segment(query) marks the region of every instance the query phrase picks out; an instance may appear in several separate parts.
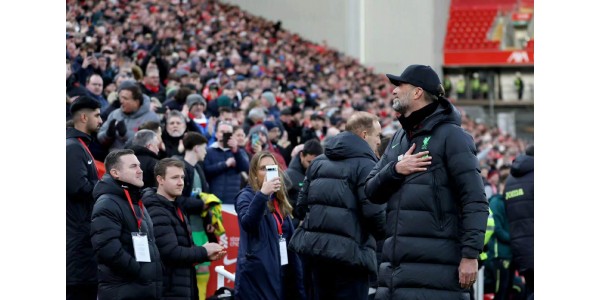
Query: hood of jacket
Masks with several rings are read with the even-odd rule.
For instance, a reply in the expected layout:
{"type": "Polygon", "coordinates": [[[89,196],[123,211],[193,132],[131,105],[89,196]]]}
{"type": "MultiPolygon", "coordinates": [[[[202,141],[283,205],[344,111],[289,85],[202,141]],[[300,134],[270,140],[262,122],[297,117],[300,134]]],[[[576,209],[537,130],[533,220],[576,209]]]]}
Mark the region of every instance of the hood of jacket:
{"type": "Polygon", "coordinates": [[[355,134],[351,132],[342,132],[332,137],[326,142],[324,154],[331,160],[341,160],[351,158],[365,157],[370,159],[377,160],[375,154],[366,141],[355,134]]]}
{"type": "Polygon", "coordinates": [[[168,200],[168,199],[161,195],[157,193],[157,189],[155,188],[147,188],[142,191],[142,200],[144,205],[148,207],[154,206],[167,208],[168,209],[173,209],[174,205],[174,203],[168,200]]]}
{"type": "Polygon", "coordinates": [[[306,171],[301,162],[300,157],[301,154],[299,152],[291,161],[288,169],[291,169],[296,171],[302,174],[305,174],[306,172],[306,171]]]}
{"type": "Polygon", "coordinates": [[[149,156],[154,158],[159,159],[159,158],[158,154],[155,153],[148,149],[147,148],[135,145],[133,145],[128,148],[132,150],[133,150],[135,155],[139,157],[140,156],[149,156]]]}
{"type": "Polygon", "coordinates": [[[133,203],[137,203],[138,200],[141,199],[141,192],[140,188],[124,182],[117,180],[113,179],[107,172],[102,178],[96,185],[93,191],[93,196],[96,201],[99,197],[105,194],[115,195],[124,199],[127,199],[124,190],[127,189],[131,197],[133,203]]]}
{"type": "Polygon", "coordinates": [[[519,155],[514,161],[511,167],[511,175],[515,177],[521,177],[533,171],[534,167],[534,157],[526,155],[519,155]]]}
{"type": "Polygon", "coordinates": [[[438,97],[439,104],[436,110],[429,116],[424,119],[417,127],[412,134],[413,135],[425,133],[432,131],[438,124],[445,123],[449,123],[461,126],[461,115],[454,105],[452,105],[446,98],[438,97]]]}

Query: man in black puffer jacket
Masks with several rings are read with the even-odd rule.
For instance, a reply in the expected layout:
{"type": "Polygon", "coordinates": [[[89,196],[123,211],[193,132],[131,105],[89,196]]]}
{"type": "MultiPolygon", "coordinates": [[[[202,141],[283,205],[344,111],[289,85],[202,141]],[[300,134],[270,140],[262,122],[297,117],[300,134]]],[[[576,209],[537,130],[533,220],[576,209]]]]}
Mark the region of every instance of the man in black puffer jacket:
{"type": "Polygon", "coordinates": [[[92,243],[98,263],[98,300],[133,299],[160,299],[162,292],[162,267],[159,252],[155,242],[152,221],[148,212],[142,204],[140,188],[143,186],[142,171],[138,160],[131,149],[120,149],[109,153],[105,160],[106,173],[94,188],[93,193],[96,202],[92,211],[91,232],[92,243]],[[134,241],[137,249],[134,253],[134,241]]]}
{"type": "Polygon", "coordinates": [[[364,193],[364,185],[367,176],[378,160],[374,152],[380,142],[381,127],[376,116],[366,112],[356,112],[348,121],[346,131],[331,138],[325,146],[325,154],[319,156],[310,164],[297,204],[299,218],[304,219],[295,233],[290,243],[290,249],[304,256],[312,276],[314,291],[320,299],[368,299],[369,275],[376,272],[375,238],[383,237],[385,230],[385,206],[370,203],[364,193]]]}
{"type": "Polygon", "coordinates": [[[192,240],[190,224],[185,210],[179,202],[184,184],[184,163],[178,159],[166,158],[157,163],[154,171],[156,175],[157,189],[149,188],[144,190],[142,200],[152,219],[156,241],[164,267],[163,280],[163,299],[198,299],[195,264],[218,259],[225,254],[221,245],[214,243],[208,243],[202,246],[195,246],[192,240]]]}
{"type": "Polygon", "coordinates": [[[303,144],[302,150],[295,156],[291,160],[290,166],[284,173],[289,176],[290,184],[286,184],[286,186],[290,203],[294,209],[293,210],[294,219],[292,220],[296,229],[299,224],[296,206],[297,199],[304,182],[305,175],[306,171],[313,160],[319,155],[323,154],[323,148],[317,139],[311,139],[303,144]]]}
{"type": "Polygon", "coordinates": [[[67,300],[94,300],[97,296],[97,264],[94,257],[90,236],[90,223],[94,200],[92,193],[93,189],[99,178],[93,156],[88,147],[92,139],[92,134],[98,131],[102,121],[100,114],[100,104],[93,99],[86,96],[81,96],[73,102],[70,109],[74,124],[74,128],[67,128],[66,134],[66,268],[67,300]]]}
{"type": "Polygon", "coordinates": [[[469,290],[475,281],[478,269],[477,258],[483,247],[488,214],[488,205],[479,171],[473,138],[461,128],[461,116],[447,99],[443,98],[443,90],[438,76],[429,66],[411,65],[400,76],[386,75],[395,86],[393,108],[400,114],[399,118],[402,128],[396,132],[381,159],[369,175],[365,188],[366,195],[374,203],[387,203],[387,231],[383,249],[383,258],[379,270],[379,286],[375,299],[470,299],[469,290]]]}
{"type": "Polygon", "coordinates": [[[524,275],[526,283],[528,296],[533,294],[534,270],[534,169],[533,144],[526,149],[525,155],[521,155],[516,158],[512,165],[510,173],[505,186],[506,212],[509,224],[510,237],[514,263],[519,272],[524,275]]]}

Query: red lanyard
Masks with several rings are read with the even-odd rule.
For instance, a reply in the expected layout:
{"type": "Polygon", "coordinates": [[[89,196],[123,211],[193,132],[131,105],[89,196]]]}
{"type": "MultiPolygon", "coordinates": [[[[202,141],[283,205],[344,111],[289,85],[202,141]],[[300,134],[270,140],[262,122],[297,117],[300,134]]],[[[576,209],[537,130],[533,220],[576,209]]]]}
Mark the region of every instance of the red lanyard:
{"type": "Polygon", "coordinates": [[[138,205],[140,208],[141,214],[141,218],[138,218],[136,213],[135,212],[130,195],[127,189],[124,189],[125,194],[129,202],[130,206],[137,221],[138,229],[141,233],[141,225],[143,217],[143,205],[142,201],[138,201],[138,205]]]}
{"type": "Polygon", "coordinates": [[[276,212],[273,212],[273,215],[276,221],[278,229],[278,233],[280,236],[280,238],[283,234],[282,230],[282,226],[283,218],[279,209],[279,207],[277,199],[274,199],[273,203],[275,208],[276,212]],[[281,223],[280,221],[281,218],[281,223]],[[279,219],[278,217],[279,215],[279,219]]]}
{"type": "Polygon", "coordinates": [[[181,210],[178,206],[177,209],[177,213],[182,222],[185,224],[185,220],[181,210]]]}
{"type": "MultiPolygon", "coordinates": [[[[81,138],[78,138],[78,139],[90,156],[94,161],[94,158],[86,144],[85,144],[81,138]]],[[[96,176],[99,180],[100,179],[98,175],[99,173],[96,165],[94,162],[94,167],[96,171],[96,176]]]]}

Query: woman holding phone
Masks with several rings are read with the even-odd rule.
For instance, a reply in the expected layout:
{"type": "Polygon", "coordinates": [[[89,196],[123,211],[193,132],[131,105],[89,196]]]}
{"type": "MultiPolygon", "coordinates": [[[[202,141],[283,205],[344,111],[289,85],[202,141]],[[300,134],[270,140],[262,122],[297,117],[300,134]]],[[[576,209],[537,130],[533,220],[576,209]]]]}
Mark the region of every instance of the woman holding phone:
{"type": "Polygon", "coordinates": [[[292,223],[292,208],[288,201],[282,172],[280,167],[272,153],[266,151],[262,151],[255,154],[250,162],[249,175],[249,184],[236,196],[235,209],[238,215],[240,235],[235,286],[235,299],[306,299],[302,282],[302,270],[298,256],[294,252],[288,251],[287,245],[293,234],[294,230],[292,223]]]}

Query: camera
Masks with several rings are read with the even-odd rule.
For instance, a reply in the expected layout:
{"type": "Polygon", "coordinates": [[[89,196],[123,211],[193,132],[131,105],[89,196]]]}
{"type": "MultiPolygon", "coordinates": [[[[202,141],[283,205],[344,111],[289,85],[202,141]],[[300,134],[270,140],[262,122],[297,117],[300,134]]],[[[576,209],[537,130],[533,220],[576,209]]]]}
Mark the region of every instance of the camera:
{"type": "Polygon", "coordinates": [[[228,133],[223,133],[223,137],[222,142],[223,140],[223,146],[226,147],[228,143],[230,138],[231,138],[232,134],[231,132],[226,132],[228,133]]]}

